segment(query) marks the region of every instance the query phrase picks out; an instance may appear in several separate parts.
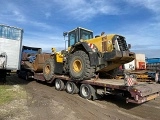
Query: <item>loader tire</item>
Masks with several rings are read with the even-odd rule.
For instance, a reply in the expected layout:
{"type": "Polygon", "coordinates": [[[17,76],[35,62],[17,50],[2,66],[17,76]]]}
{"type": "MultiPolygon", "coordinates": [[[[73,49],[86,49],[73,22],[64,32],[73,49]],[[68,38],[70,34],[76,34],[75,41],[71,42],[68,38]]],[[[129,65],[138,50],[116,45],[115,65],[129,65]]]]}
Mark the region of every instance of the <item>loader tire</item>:
{"type": "Polygon", "coordinates": [[[55,61],[54,63],[54,59],[51,58],[47,60],[46,60],[43,67],[43,74],[46,81],[47,81],[51,80],[54,74],[55,65],[54,66],[55,61]]]}
{"type": "Polygon", "coordinates": [[[73,53],[69,58],[70,58],[69,61],[69,73],[72,80],[80,80],[91,79],[89,78],[93,77],[95,71],[93,70],[95,70],[94,67],[93,68],[90,64],[89,56],[83,51],[77,51],[73,53]]]}

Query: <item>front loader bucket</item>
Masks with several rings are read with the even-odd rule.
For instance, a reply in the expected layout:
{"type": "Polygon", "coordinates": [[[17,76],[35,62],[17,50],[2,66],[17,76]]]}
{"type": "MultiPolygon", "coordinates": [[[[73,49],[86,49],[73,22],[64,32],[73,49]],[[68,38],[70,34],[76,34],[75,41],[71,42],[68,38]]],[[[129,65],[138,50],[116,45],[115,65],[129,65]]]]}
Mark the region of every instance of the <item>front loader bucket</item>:
{"type": "Polygon", "coordinates": [[[134,60],[135,59],[134,55],[135,54],[128,51],[122,51],[124,52],[120,51],[112,51],[114,52],[111,52],[107,53],[109,52],[104,53],[104,60],[108,62],[108,65],[107,65],[103,68],[98,71],[101,72],[107,72],[116,68],[117,68],[122,65],[126,63],[128,63],[134,60]]]}

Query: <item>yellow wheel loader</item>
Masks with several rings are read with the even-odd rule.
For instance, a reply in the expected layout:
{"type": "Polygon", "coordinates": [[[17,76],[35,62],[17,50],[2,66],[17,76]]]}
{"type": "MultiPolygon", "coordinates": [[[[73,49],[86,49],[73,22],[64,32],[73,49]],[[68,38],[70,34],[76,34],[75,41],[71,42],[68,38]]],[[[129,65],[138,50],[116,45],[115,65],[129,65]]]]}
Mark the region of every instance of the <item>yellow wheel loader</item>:
{"type": "Polygon", "coordinates": [[[41,53],[41,49],[37,48],[24,46],[22,50],[21,68],[20,71],[17,71],[18,76],[26,79],[33,78],[38,81],[43,81],[47,83],[51,83],[55,85],[55,89],[60,91],[65,90],[70,94],[75,94],[79,93],[82,98],[95,100],[100,98],[101,96],[110,94],[115,95],[121,95],[125,98],[127,103],[129,102],[139,104],[144,102],[149,101],[158,97],[160,93],[160,85],[155,82],[138,82],[133,74],[125,73],[124,79],[108,79],[113,78],[118,74],[118,70],[119,66],[125,63],[132,61],[134,58],[134,54],[129,51],[130,46],[126,45],[126,41],[124,36],[114,34],[110,35],[104,35],[93,37],[93,32],[89,30],[79,27],[63,35],[68,35],[68,48],[59,52],[56,52],[55,48],[52,48],[52,54],[46,54],[41,53]],[[28,54],[32,52],[33,54],[28,58],[28,54]]]}
{"type": "Polygon", "coordinates": [[[114,78],[117,74],[118,67],[123,64],[130,62],[134,59],[134,53],[133,53],[129,51],[130,45],[127,45],[126,41],[124,37],[120,35],[114,34],[105,35],[104,33],[99,36],[97,36],[93,37],[93,31],[81,27],[77,27],[77,28],[66,33],[63,35],[68,35],[68,48],[59,52],[56,52],[54,48],[52,51],[53,53],[51,57],[51,58],[46,61],[43,68],[43,73],[46,80],[50,80],[52,79],[54,74],[67,75],[69,75],[72,80],[83,80],[90,79],[97,76],[108,78],[114,78]]]}

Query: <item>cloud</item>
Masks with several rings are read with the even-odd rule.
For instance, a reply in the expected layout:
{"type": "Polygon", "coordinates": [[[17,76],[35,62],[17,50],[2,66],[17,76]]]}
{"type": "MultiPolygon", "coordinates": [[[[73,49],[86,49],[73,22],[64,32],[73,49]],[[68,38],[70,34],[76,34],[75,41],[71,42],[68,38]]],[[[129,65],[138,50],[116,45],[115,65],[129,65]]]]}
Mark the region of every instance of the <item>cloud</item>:
{"type": "Polygon", "coordinates": [[[51,52],[51,48],[54,47],[55,47],[57,51],[64,49],[65,49],[65,42],[61,37],[57,36],[53,36],[48,34],[47,36],[45,33],[44,37],[41,33],[41,36],[39,33],[37,37],[36,34],[33,38],[33,36],[29,37],[25,37],[25,39],[23,39],[23,45],[28,46],[34,47],[38,47],[43,48],[41,49],[45,52],[51,52]]]}
{"type": "MultiPolygon", "coordinates": [[[[12,1],[8,3],[6,3],[4,4],[3,8],[0,8],[1,12],[0,13],[0,23],[2,23],[14,26],[19,26],[23,29],[24,29],[23,41],[23,45],[35,47],[40,47],[45,51],[50,51],[52,47],[58,47],[58,50],[64,48],[63,40],[63,36],[61,35],[60,37],[59,33],[63,34],[61,28],[55,25],[53,25],[42,20],[44,18],[38,18],[35,13],[32,16],[32,12],[28,15],[28,12],[24,12],[28,9],[26,6],[23,6],[23,9],[20,5],[19,7],[19,3],[13,3],[12,1]],[[3,9],[5,8],[9,8],[7,9],[3,9]]],[[[44,9],[44,11],[40,11],[42,9],[37,7],[36,9],[38,10],[40,16],[42,14],[44,17],[44,14],[47,20],[51,15],[50,11],[48,9],[44,9]],[[45,11],[49,11],[47,12],[43,12],[45,11]]],[[[29,9],[29,10],[34,12],[33,9],[29,9]]]]}
{"type": "Polygon", "coordinates": [[[39,29],[40,29],[43,30],[41,29],[47,30],[45,29],[50,30],[53,28],[53,27],[47,24],[47,23],[35,21],[25,21],[26,25],[27,23],[33,25],[31,26],[39,27],[39,29]]]}
{"type": "Polygon", "coordinates": [[[159,35],[160,28],[155,21],[153,23],[147,22],[135,24],[126,26],[122,29],[119,32],[126,37],[127,42],[131,44],[132,46],[131,51],[138,53],[142,53],[146,55],[148,57],[159,57],[160,47],[160,42],[159,37],[160,39],[160,33],[159,35]]]}
{"type": "MultiPolygon", "coordinates": [[[[12,2],[6,2],[8,3],[4,3],[4,4],[0,9],[1,13],[0,11],[0,19],[1,17],[0,22],[3,23],[10,24],[12,22],[13,24],[13,22],[21,24],[25,24],[23,25],[27,24],[29,28],[29,26],[41,27],[39,28],[41,29],[46,29],[44,30],[48,29],[48,30],[52,29],[52,27],[46,23],[44,22],[42,22],[37,19],[34,18],[36,17],[31,16],[30,18],[29,15],[27,15],[25,11],[26,11],[26,8],[23,8],[17,4],[12,2]],[[5,9],[6,8],[8,9],[5,9]]],[[[48,18],[52,15],[48,12],[45,13],[46,18],[48,18]]]]}
{"type": "Polygon", "coordinates": [[[53,47],[60,49],[64,48],[64,42],[62,32],[67,29],[67,30],[78,25],[88,26],[98,33],[106,28],[110,32],[121,34],[125,36],[127,40],[127,42],[132,44],[132,50],[138,52],[145,52],[148,56],[153,54],[150,50],[155,52],[160,51],[160,40],[159,42],[160,34],[159,35],[160,27],[160,0],[120,0],[122,1],[114,0],[111,1],[107,0],[93,0],[95,1],[87,0],[74,0],[66,1],[68,0],[63,1],[53,0],[41,1],[31,0],[29,3],[24,0],[20,1],[15,1],[9,0],[1,2],[0,13],[0,22],[24,28],[24,37],[23,44],[30,46],[42,47],[45,51],[46,50],[50,51],[50,48],[53,47]],[[135,14],[139,15],[143,12],[146,13],[148,18],[144,19],[144,18],[140,16],[134,16],[135,14]],[[95,21],[98,19],[100,21],[95,21]],[[143,10],[145,11],[138,11],[143,10]]]}
{"type": "Polygon", "coordinates": [[[151,10],[156,13],[159,13],[160,11],[160,6],[159,8],[160,2],[159,0],[124,0],[127,2],[135,6],[139,6],[144,7],[151,10]]]}
{"type": "Polygon", "coordinates": [[[23,40],[23,45],[28,46],[34,47],[38,47],[43,48],[41,49],[45,52],[51,52],[51,48],[54,47],[55,47],[57,51],[64,49],[65,49],[65,41],[63,37],[64,36],[61,36],[51,31],[52,32],[46,32],[38,31],[32,32],[30,31],[26,31],[26,35],[25,33],[23,40]]]}
{"type": "MultiPolygon", "coordinates": [[[[61,15],[61,14],[67,18],[71,20],[84,21],[88,21],[101,15],[105,15],[103,16],[110,15],[114,15],[119,16],[123,14],[130,14],[131,8],[132,7],[136,8],[137,6],[137,10],[139,7],[144,8],[145,8],[153,12],[158,16],[160,11],[160,6],[159,8],[160,1],[158,0],[123,0],[119,1],[115,0],[110,1],[108,0],[93,0],[95,1],[87,0],[70,0],[69,2],[66,0],[67,1],[49,0],[46,2],[42,1],[39,3],[44,5],[43,8],[51,10],[48,12],[55,12],[55,11],[61,15]]],[[[46,16],[48,16],[47,14],[46,16]]],[[[50,17],[50,14],[49,15],[50,17]]]]}
{"type": "Polygon", "coordinates": [[[5,4],[1,6],[0,11],[1,11],[0,14],[1,21],[4,21],[5,23],[6,19],[8,21],[14,21],[21,22],[25,21],[25,16],[24,15],[16,4],[12,3],[8,2],[10,3],[5,4]]]}
{"type": "MultiPolygon", "coordinates": [[[[121,28],[120,34],[124,35],[126,38],[127,42],[131,44],[132,45],[132,49],[130,49],[138,52],[142,51],[147,54],[148,54],[147,51],[158,50],[160,51],[160,42],[159,37],[160,39],[160,33],[159,35],[160,28],[157,27],[151,23],[147,23],[149,22],[142,24],[143,23],[136,24],[138,25],[132,24],[134,25],[125,26],[122,30],[121,28]]],[[[153,53],[149,55],[151,56],[156,53],[153,52],[153,53]]],[[[150,51],[149,53],[151,53],[150,51]]]]}
{"type": "Polygon", "coordinates": [[[118,7],[113,4],[114,3],[109,1],[103,0],[96,0],[92,1],[88,0],[70,0],[70,2],[66,1],[53,1],[57,4],[58,4],[61,10],[61,11],[66,12],[70,15],[68,16],[72,16],[72,19],[75,19],[80,21],[84,20],[84,21],[92,18],[99,14],[112,15],[116,15],[120,14],[119,9],[118,7]]]}
{"type": "Polygon", "coordinates": [[[160,57],[159,54],[156,53],[159,53],[160,49],[144,49],[142,50],[133,50],[133,52],[140,54],[145,54],[145,57],[150,58],[159,58],[160,57]]]}
{"type": "Polygon", "coordinates": [[[51,13],[50,12],[46,12],[45,15],[45,16],[48,20],[49,17],[51,17],[51,13]]]}

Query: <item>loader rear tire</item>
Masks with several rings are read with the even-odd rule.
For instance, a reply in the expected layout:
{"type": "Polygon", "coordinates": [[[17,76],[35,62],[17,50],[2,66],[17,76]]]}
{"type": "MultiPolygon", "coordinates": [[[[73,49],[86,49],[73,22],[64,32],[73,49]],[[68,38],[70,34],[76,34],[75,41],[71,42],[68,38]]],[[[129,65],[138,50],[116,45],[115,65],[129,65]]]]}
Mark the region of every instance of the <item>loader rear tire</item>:
{"type": "Polygon", "coordinates": [[[83,51],[77,51],[73,53],[69,58],[70,58],[69,61],[69,73],[72,80],[80,80],[91,79],[89,78],[93,77],[94,73],[94,66],[93,68],[90,64],[89,56],[83,51]]]}
{"type": "Polygon", "coordinates": [[[55,60],[51,58],[47,60],[46,60],[43,67],[43,73],[45,80],[49,81],[50,80],[51,80],[54,74],[55,65],[54,64],[55,62],[53,61],[55,60]]]}

